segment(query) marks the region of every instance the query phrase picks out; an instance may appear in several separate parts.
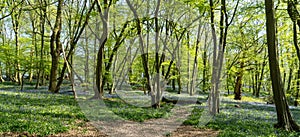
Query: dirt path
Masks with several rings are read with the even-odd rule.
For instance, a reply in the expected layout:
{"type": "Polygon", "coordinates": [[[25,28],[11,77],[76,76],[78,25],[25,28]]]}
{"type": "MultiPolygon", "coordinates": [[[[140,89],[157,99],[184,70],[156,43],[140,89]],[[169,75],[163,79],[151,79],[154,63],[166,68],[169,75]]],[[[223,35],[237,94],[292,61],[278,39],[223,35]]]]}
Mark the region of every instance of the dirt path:
{"type": "Polygon", "coordinates": [[[207,129],[203,129],[195,128],[191,126],[183,126],[182,124],[185,119],[190,115],[190,111],[185,110],[189,108],[184,107],[172,108],[172,115],[167,118],[152,119],[142,122],[137,122],[126,120],[111,120],[95,121],[86,123],[84,127],[81,127],[75,130],[72,130],[67,133],[63,133],[54,136],[102,136],[123,137],[167,137],[165,136],[172,137],[216,137],[219,133],[218,131],[207,129]],[[81,132],[85,130],[85,133],[81,132]]]}
{"type": "MultiPolygon", "coordinates": [[[[177,129],[170,133],[163,136],[172,137],[217,137],[219,133],[219,131],[217,131],[209,129],[201,129],[195,128],[192,126],[179,126],[177,129]]],[[[109,137],[103,130],[99,130],[92,125],[95,125],[90,123],[92,122],[88,122],[82,127],[77,128],[79,129],[74,129],[69,131],[65,133],[60,133],[56,135],[52,135],[47,137],[95,137],[109,137]]],[[[137,130],[133,125],[129,125],[133,123],[129,123],[123,125],[119,127],[118,131],[119,132],[114,135],[110,135],[113,137],[149,137],[160,137],[157,133],[153,133],[145,131],[144,133],[133,132],[137,130]]]]}

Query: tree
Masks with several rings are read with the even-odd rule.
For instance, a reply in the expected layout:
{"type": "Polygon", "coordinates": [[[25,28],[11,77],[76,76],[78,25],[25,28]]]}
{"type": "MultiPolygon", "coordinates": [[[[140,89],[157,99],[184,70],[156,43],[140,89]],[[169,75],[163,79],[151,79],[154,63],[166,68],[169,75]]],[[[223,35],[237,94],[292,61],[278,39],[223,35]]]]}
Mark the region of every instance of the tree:
{"type": "Polygon", "coordinates": [[[287,7],[288,13],[293,23],[293,39],[294,47],[295,47],[298,60],[299,64],[298,66],[297,79],[297,86],[296,97],[294,103],[295,107],[296,106],[298,105],[298,101],[300,86],[300,55],[300,49],[298,45],[297,32],[297,23],[299,28],[300,26],[300,20],[299,18],[300,16],[296,6],[296,4],[293,0],[289,0],[288,2],[288,6],[287,7]]]}
{"type": "Polygon", "coordinates": [[[59,92],[56,87],[57,85],[57,77],[58,73],[59,63],[60,56],[62,52],[62,44],[60,40],[62,27],[62,14],[63,0],[59,0],[58,3],[56,17],[54,28],[52,29],[52,33],[50,42],[51,56],[52,61],[50,74],[49,89],[52,92],[58,93],[59,92]]]}
{"type": "MultiPolygon", "coordinates": [[[[80,2],[76,3],[76,11],[77,12],[73,13],[72,8],[74,8],[70,6],[72,6],[71,1],[68,2],[70,2],[68,23],[69,33],[68,32],[70,39],[69,41],[70,45],[67,53],[64,52],[65,59],[64,60],[64,64],[60,74],[59,80],[56,86],[56,90],[58,91],[64,79],[66,69],[68,68],[69,73],[71,81],[75,80],[73,75],[75,72],[75,75],[80,79],[81,79],[79,75],[76,75],[77,74],[72,67],[72,61],[73,55],[76,49],[76,46],[79,40],[79,39],[83,32],[85,28],[88,23],[90,16],[91,13],[94,8],[96,2],[95,1],[91,4],[89,8],[87,6],[87,0],[86,0],[82,3],[80,2]],[[74,13],[75,14],[75,18],[74,20],[72,16],[74,13]],[[82,6],[83,6],[81,10],[81,8],[78,8],[82,6]]],[[[74,96],[75,94],[74,84],[72,81],[74,96]]]]}
{"type": "Polygon", "coordinates": [[[232,22],[234,18],[239,2],[239,0],[238,0],[233,13],[231,20],[229,20],[228,15],[226,8],[226,2],[225,0],[221,0],[220,22],[220,32],[219,43],[217,43],[217,39],[215,25],[215,11],[214,13],[215,8],[215,4],[213,0],[209,0],[210,8],[210,20],[212,33],[213,43],[213,66],[212,81],[211,79],[212,85],[211,90],[208,101],[209,109],[212,115],[219,113],[220,97],[219,99],[220,93],[219,88],[222,69],[223,62],[224,58],[224,53],[226,45],[227,35],[228,29],[232,22]]]}
{"type": "Polygon", "coordinates": [[[18,12],[12,12],[11,16],[13,28],[15,40],[15,65],[15,76],[14,80],[20,84],[18,85],[21,85],[20,80],[21,82],[21,78],[20,67],[21,67],[20,65],[19,58],[18,58],[20,54],[20,49],[19,34],[20,24],[22,12],[22,6],[23,0],[22,0],[20,5],[15,1],[8,1],[8,5],[14,7],[17,5],[21,6],[17,8],[18,12]]]}
{"type": "MultiPolygon", "coordinates": [[[[38,88],[40,84],[40,78],[42,81],[41,83],[44,84],[44,76],[45,72],[44,65],[44,56],[45,38],[45,28],[47,13],[47,7],[46,9],[47,2],[45,0],[38,3],[42,7],[39,10],[40,19],[40,23],[39,25],[41,41],[40,42],[41,47],[40,48],[40,54],[39,63],[37,64],[38,68],[37,73],[37,80],[35,88],[37,89],[38,88]]],[[[38,56],[38,48],[36,48],[36,56],[38,56]]]]}
{"type": "Polygon", "coordinates": [[[110,8],[113,3],[113,1],[111,0],[105,0],[103,1],[105,2],[101,3],[97,0],[96,1],[97,9],[100,15],[102,23],[102,27],[103,31],[101,36],[99,40],[99,44],[100,44],[97,55],[96,75],[96,86],[94,90],[95,94],[93,98],[94,99],[101,99],[104,93],[104,84],[102,80],[103,76],[103,66],[104,48],[106,43],[108,39],[109,33],[109,14],[110,8]]]}
{"type": "Polygon", "coordinates": [[[281,128],[288,131],[300,131],[299,127],[293,118],[289,109],[283,87],[281,79],[279,65],[277,51],[276,34],[274,6],[274,1],[272,0],[265,0],[266,23],[267,28],[266,33],[267,31],[267,41],[269,58],[270,74],[272,82],[272,87],[277,114],[277,124],[274,126],[277,128],[281,128]]]}

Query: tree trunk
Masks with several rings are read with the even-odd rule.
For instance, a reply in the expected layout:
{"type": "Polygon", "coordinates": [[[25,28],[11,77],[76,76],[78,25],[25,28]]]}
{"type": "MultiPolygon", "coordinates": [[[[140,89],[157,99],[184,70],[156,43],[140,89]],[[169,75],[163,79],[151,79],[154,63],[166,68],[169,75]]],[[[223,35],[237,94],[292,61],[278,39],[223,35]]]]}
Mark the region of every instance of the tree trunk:
{"type": "Polygon", "coordinates": [[[56,18],[55,25],[52,31],[51,39],[50,40],[51,58],[52,60],[50,74],[49,89],[51,92],[58,93],[59,91],[60,90],[56,88],[57,84],[57,78],[59,63],[60,55],[62,51],[62,45],[60,41],[60,37],[62,21],[62,10],[63,0],[59,0],[58,2],[56,18]]]}
{"type": "Polygon", "coordinates": [[[292,71],[293,73],[293,70],[291,66],[289,70],[289,75],[287,83],[287,89],[286,90],[287,92],[291,90],[291,82],[293,78],[292,71]]]}
{"type": "MultiPolygon", "coordinates": [[[[256,70],[257,72],[256,68],[253,72],[252,70],[251,80],[252,78],[251,82],[252,80],[252,84],[253,90],[252,94],[254,97],[256,93],[257,81],[256,83],[257,79],[257,74],[256,70]]],[[[257,63],[256,61],[255,63],[257,63]]]]}
{"type": "Polygon", "coordinates": [[[188,76],[187,85],[187,93],[191,94],[189,95],[192,96],[193,94],[193,90],[191,88],[191,82],[192,84],[191,75],[190,73],[191,71],[190,63],[191,65],[190,58],[191,58],[190,54],[190,50],[189,37],[189,33],[187,33],[187,50],[188,48],[187,55],[188,53],[187,57],[188,56],[187,62],[188,60],[188,64],[187,68],[188,66],[187,71],[188,75],[187,78],[188,76]]]}
{"type": "Polygon", "coordinates": [[[300,79],[299,81],[300,77],[300,64],[298,68],[297,76],[298,80],[297,78],[297,83],[296,94],[294,102],[294,106],[298,106],[299,90],[300,90],[300,79]]]}
{"type": "MultiPolygon", "coordinates": [[[[211,79],[212,84],[211,91],[209,96],[208,103],[209,109],[211,114],[214,115],[218,113],[219,113],[219,108],[218,103],[219,105],[218,95],[219,97],[218,90],[218,86],[219,82],[218,75],[217,73],[219,68],[219,64],[217,50],[219,50],[218,47],[217,43],[217,39],[214,22],[214,4],[213,0],[210,0],[210,17],[212,33],[213,41],[213,66],[212,81],[211,79]]],[[[221,12],[222,14],[224,13],[222,12],[221,12]]],[[[222,25],[221,27],[223,27],[222,25]]],[[[220,50],[219,52],[221,52],[220,50]]],[[[223,16],[222,17],[223,19],[223,16]]]]}
{"type": "MultiPolygon", "coordinates": [[[[207,43],[205,42],[204,46],[203,61],[203,74],[202,78],[203,76],[202,80],[203,78],[202,91],[205,92],[208,90],[207,87],[207,57],[208,59],[207,55],[208,57],[207,53],[207,49],[206,46],[207,48],[207,43]]],[[[206,39],[207,37],[207,32],[206,34],[206,39]]]]}
{"type": "Polygon", "coordinates": [[[299,131],[299,127],[291,115],[284,91],[283,90],[280,73],[278,59],[277,50],[275,26],[274,4],[274,0],[265,0],[266,23],[267,31],[267,42],[268,48],[269,62],[270,72],[272,83],[272,87],[274,98],[277,114],[277,119],[278,123],[274,126],[277,128],[281,128],[288,131],[299,131]]]}
{"type": "MultiPolygon", "coordinates": [[[[170,80],[172,81],[172,90],[175,91],[176,89],[176,79],[174,79],[170,80]]],[[[176,73],[175,72],[177,71],[173,70],[173,74],[175,77],[176,73]]]]}
{"type": "MultiPolygon", "coordinates": [[[[198,66],[198,52],[200,40],[200,36],[201,26],[199,23],[198,30],[196,45],[195,52],[193,67],[192,72],[192,78],[191,78],[192,80],[190,84],[190,96],[192,96],[196,91],[195,86],[197,78],[198,66]]],[[[206,35],[205,37],[205,43],[206,41],[206,35]]]]}
{"type": "Polygon", "coordinates": [[[262,81],[263,79],[266,62],[264,58],[264,61],[261,67],[261,71],[260,76],[258,83],[257,90],[255,96],[258,97],[259,97],[261,88],[262,81]]]}
{"type": "MultiPolygon", "coordinates": [[[[289,0],[288,3],[287,10],[290,17],[293,22],[293,38],[294,46],[295,46],[298,59],[298,62],[300,62],[300,50],[298,45],[297,34],[297,24],[300,29],[300,21],[299,17],[300,17],[299,13],[297,9],[297,4],[299,4],[295,1],[289,0]]],[[[295,107],[297,105],[297,101],[300,88],[300,80],[299,82],[300,75],[299,77],[300,66],[298,69],[297,79],[298,78],[297,80],[296,97],[297,98],[294,103],[295,107]]],[[[289,76],[291,79],[291,72],[290,70],[290,76],[289,76]]],[[[289,89],[289,84],[288,87],[289,89]]]]}
{"type": "MultiPolygon", "coordinates": [[[[88,38],[89,39],[87,34],[87,30],[85,30],[85,48],[84,46],[85,52],[85,64],[84,68],[85,66],[84,70],[85,70],[84,74],[85,78],[84,76],[85,81],[84,81],[87,85],[90,81],[88,80],[90,79],[89,74],[90,76],[89,72],[89,68],[90,70],[89,65],[89,59],[90,55],[89,48],[89,42],[88,38]]],[[[85,87],[88,88],[88,86],[85,87]]]]}
{"type": "Polygon", "coordinates": [[[4,82],[5,81],[2,76],[2,70],[3,72],[2,67],[2,63],[0,61],[0,82],[4,82]]]}
{"type": "Polygon", "coordinates": [[[234,10],[233,13],[231,20],[228,23],[228,17],[226,7],[226,0],[221,0],[220,22],[220,28],[219,26],[220,31],[219,46],[217,43],[216,30],[215,32],[214,15],[215,5],[213,1],[214,0],[209,0],[210,6],[210,17],[211,15],[210,21],[211,25],[214,49],[213,54],[213,67],[212,82],[212,86],[211,91],[208,102],[209,101],[208,106],[209,104],[210,113],[213,115],[219,113],[220,97],[219,99],[220,94],[219,87],[222,69],[223,62],[224,58],[224,53],[226,45],[226,43],[228,28],[232,22],[234,18],[239,2],[239,0],[238,0],[234,10]]]}
{"type": "Polygon", "coordinates": [[[243,74],[244,68],[244,64],[243,60],[240,64],[240,69],[238,73],[237,74],[236,82],[235,83],[235,87],[234,91],[235,95],[234,99],[237,100],[241,100],[242,98],[242,84],[243,74]]]}
{"type": "Polygon", "coordinates": [[[161,88],[163,83],[161,83],[161,78],[160,80],[161,75],[160,70],[161,64],[159,56],[159,48],[160,50],[159,43],[159,39],[160,31],[158,21],[158,14],[161,2],[161,0],[158,0],[157,3],[154,15],[155,31],[155,51],[156,49],[155,56],[155,70],[156,74],[154,83],[155,85],[152,90],[151,96],[152,100],[152,107],[155,108],[160,108],[160,100],[162,93],[161,88]]]}
{"type": "Polygon", "coordinates": [[[101,99],[104,93],[104,84],[102,80],[103,78],[103,65],[104,51],[104,47],[108,39],[109,20],[109,10],[110,8],[107,0],[105,0],[104,3],[104,7],[102,10],[99,1],[95,2],[97,3],[98,12],[99,11],[101,15],[102,25],[102,27],[103,31],[99,42],[100,44],[97,55],[96,76],[96,87],[95,94],[93,98],[96,99],[101,99]],[[97,92],[99,93],[96,93],[97,92]]]}
{"type": "Polygon", "coordinates": [[[181,81],[180,72],[178,72],[177,82],[178,86],[178,89],[177,94],[181,94],[181,88],[182,90],[181,81]]]}
{"type": "MultiPolygon", "coordinates": [[[[15,58],[16,56],[15,63],[15,75],[14,80],[20,85],[21,85],[20,81],[21,79],[20,66],[20,62],[18,58],[20,54],[19,36],[19,22],[21,14],[21,8],[19,12],[20,13],[15,13],[11,15],[12,19],[13,28],[15,40],[15,58]]],[[[15,6],[14,4],[13,6],[15,6]]]]}

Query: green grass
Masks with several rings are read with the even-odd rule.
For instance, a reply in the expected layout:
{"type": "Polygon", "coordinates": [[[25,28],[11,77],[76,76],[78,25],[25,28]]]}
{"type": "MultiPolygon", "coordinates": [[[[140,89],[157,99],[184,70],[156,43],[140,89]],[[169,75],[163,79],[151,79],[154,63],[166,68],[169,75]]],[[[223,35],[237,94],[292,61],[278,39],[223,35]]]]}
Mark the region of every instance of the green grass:
{"type": "Polygon", "coordinates": [[[161,104],[161,107],[158,109],[154,109],[150,107],[144,108],[135,106],[128,104],[126,104],[118,99],[117,99],[113,101],[111,100],[106,100],[105,102],[108,108],[117,115],[127,120],[137,121],[138,122],[142,122],[149,119],[157,118],[168,117],[173,105],[169,104],[161,104]],[[124,109],[125,108],[127,109],[124,109]]]}
{"type": "Polygon", "coordinates": [[[125,103],[123,100],[116,98],[110,98],[108,99],[103,100],[105,101],[99,100],[80,100],[79,103],[81,107],[83,112],[86,114],[87,118],[93,121],[102,120],[113,120],[111,119],[128,120],[138,122],[142,122],[149,119],[168,117],[173,106],[172,104],[162,104],[160,109],[154,109],[150,107],[140,107],[125,103]]]}
{"type": "MultiPolygon", "coordinates": [[[[221,103],[220,113],[215,116],[212,121],[209,122],[205,127],[201,126],[200,128],[208,128],[217,130],[221,130],[220,131],[219,137],[236,137],[234,136],[243,137],[255,137],[259,136],[266,137],[293,137],[300,136],[300,133],[292,132],[287,132],[279,129],[275,129],[273,126],[277,121],[275,107],[271,105],[267,105],[264,103],[243,102],[235,101],[229,98],[224,98],[221,103]],[[241,107],[239,108],[234,107],[237,103],[241,107]]],[[[197,111],[196,115],[192,115],[189,119],[185,121],[185,124],[192,125],[197,127],[199,122],[204,119],[199,119],[201,114],[197,111]]],[[[300,112],[298,108],[296,109],[291,109],[297,122],[300,123],[300,112]]]]}
{"type": "Polygon", "coordinates": [[[55,134],[60,132],[64,132],[75,126],[75,120],[86,120],[85,117],[78,106],[76,101],[70,96],[55,94],[37,93],[13,91],[6,91],[0,90],[0,128],[0,133],[7,132],[25,132],[42,136],[46,135],[55,134]]]}

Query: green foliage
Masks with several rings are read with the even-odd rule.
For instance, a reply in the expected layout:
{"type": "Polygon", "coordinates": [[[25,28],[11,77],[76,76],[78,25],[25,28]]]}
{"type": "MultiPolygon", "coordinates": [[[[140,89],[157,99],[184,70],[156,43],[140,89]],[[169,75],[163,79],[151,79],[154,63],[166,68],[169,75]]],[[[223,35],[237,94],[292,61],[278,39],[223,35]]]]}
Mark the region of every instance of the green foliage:
{"type": "Polygon", "coordinates": [[[186,3],[190,4],[193,8],[197,8],[198,9],[200,13],[204,11],[209,8],[208,1],[204,0],[180,0],[183,1],[185,3],[186,3]]]}
{"type": "Polygon", "coordinates": [[[197,107],[195,107],[192,111],[191,115],[188,117],[189,118],[182,123],[185,125],[198,125],[200,120],[201,120],[200,117],[201,119],[201,115],[204,109],[201,109],[197,107]]]}

